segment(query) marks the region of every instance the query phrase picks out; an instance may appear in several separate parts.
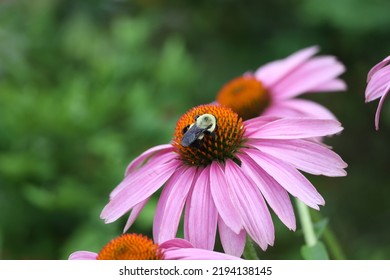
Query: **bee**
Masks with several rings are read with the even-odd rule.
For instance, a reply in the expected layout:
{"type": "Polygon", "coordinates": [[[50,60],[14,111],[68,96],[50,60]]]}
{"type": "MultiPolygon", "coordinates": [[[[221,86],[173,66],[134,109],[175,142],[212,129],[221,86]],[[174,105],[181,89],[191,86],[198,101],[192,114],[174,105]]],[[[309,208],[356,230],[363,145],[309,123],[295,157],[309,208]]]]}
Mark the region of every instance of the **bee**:
{"type": "Polygon", "coordinates": [[[192,144],[197,140],[202,140],[205,134],[210,134],[214,132],[217,126],[217,120],[215,116],[211,114],[204,114],[195,117],[195,122],[185,128],[184,127],[183,133],[184,133],[183,137],[181,141],[181,145],[184,147],[190,146],[192,144]]]}

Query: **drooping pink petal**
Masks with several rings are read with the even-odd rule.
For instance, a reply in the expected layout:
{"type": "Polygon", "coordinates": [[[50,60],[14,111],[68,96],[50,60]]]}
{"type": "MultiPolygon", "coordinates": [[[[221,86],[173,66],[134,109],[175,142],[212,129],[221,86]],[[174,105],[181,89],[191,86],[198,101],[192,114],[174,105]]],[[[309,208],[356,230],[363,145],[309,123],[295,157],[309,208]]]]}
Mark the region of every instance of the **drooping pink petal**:
{"type": "Polygon", "coordinates": [[[310,182],[298,171],[295,168],[279,159],[267,154],[260,151],[254,148],[252,149],[242,149],[242,151],[246,153],[263,169],[270,175],[284,188],[292,195],[300,199],[302,202],[311,207],[318,210],[319,209],[318,205],[323,205],[326,203],[322,197],[310,182]]]}
{"type": "Polygon", "coordinates": [[[369,83],[368,84],[365,92],[366,102],[369,102],[379,98],[385,94],[387,89],[390,84],[390,65],[387,65],[373,74],[369,83]]]}
{"type": "Polygon", "coordinates": [[[274,228],[269,211],[260,192],[251,179],[247,178],[246,174],[242,171],[238,165],[229,159],[226,161],[225,172],[226,177],[229,185],[234,191],[235,198],[237,202],[237,210],[240,212],[242,221],[245,229],[254,241],[265,251],[268,245],[273,245],[274,239],[274,228]]]}
{"type": "Polygon", "coordinates": [[[182,163],[176,159],[151,169],[143,170],[142,175],[138,176],[136,180],[132,180],[131,176],[126,177],[121,184],[127,185],[116,195],[110,199],[109,203],[104,208],[101,214],[101,218],[107,223],[113,222],[123,215],[136,205],[149,197],[163,185],[180,165],[182,163]]]}
{"type": "Polygon", "coordinates": [[[153,173],[155,169],[160,169],[164,164],[177,158],[176,154],[169,151],[160,151],[151,158],[150,158],[148,162],[138,169],[131,172],[126,175],[124,180],[116,187],[113,190],[110,194],[110,200],[114,197],[125,188],[128,186],[129,182],[133,184],[139,180],[141,180],[145,177],[145,173],[153,173]]]}
{"type": "Polygon", "coordinates": [[[247,155],[243,154],[238,157],[243,162],[241,166],[243,170],[253,181],[260,190],[262,194],[265,198],[268,203],[273,210],[280,219],[289,229],[294,230],[296,229],[296,224],[294,212],[289,196],[286,190],[269,175],[259,166],[258,166],[254,160],[247,155]]]}
{"type": "Polygon", "coordinates": [[[243,228],[238,234],[234,232],[233,232],[229,226],[228,227],[220,216],[218,219],[218,226],[221,243],[225,253],[235,256],[239,257],[242,256],[245,247],[246,239],[246,232],[243,228]]]}
{"type": "Polygon", "coordinates": [[[390,91],[390,84],[389,84],[386,90],[386,92],[381,98],[376,112],[375,119],[375,124],[376,130],[379,130],[379,123],[380,113],[385,99],[389,93],[390,91]]]}
{"type": "Polygon", "coordinates": [[[231,230],[237,234],[239,234],[242,228],[241,219],[236,207],[232,201],[233,196],[232,194],[233,190],[229,187],[222,169],[219,163],[212,161],[210,168],[210,188],[213,200],[219,214],[226,224],[231,230]]]}
{"type": "Polygon", "coordinates": [[[192,167],[183,166],[178,168],[172,177],[167,182],[160,196],[154,218],[153,231],[154,240],[156,243],[160,243],[175,237],[184,205],[190,190],[193,185],[194,177],[196,173],[196,168],[192,167]]]}
{"type": "Polygon", "coordinates": [[[150,198],[148,198],[134,206],[132,209],[128,219],[125,225],[123,232],[124,233],[130,228],[140,213],[145,206],[149,199],[150,198]]]}
{"type": "Polygon", "coordinates": [[[299,117],[303,117],[321,119],[330,119],[337,120],[333,113],[323,106],[319,104],[312,101],[307,100],[295,99],[287,99],[289,100],[276,101],[262,113],[262,116],[271,116],[292,117],[294,118],[299,117]]]}
{"type": "Polygon", "coordinates": [[[338,121],[334,120],[313,119],[305,118],[286,118],[284,119],[279,119],[262,126],[257,129],[247,129],[244,135],[248,138],[269,139],[291,139],[308,138],[326,136],[338,133],[343,129],[338,121]]]}
{"type": "Polygon", "coordinates": [[[316,45],[312,47],[306,48],[296,52],[287,57],[287,58],[271,62],[262,66],[255,71],[255,76],[258,80],[262,81],[267,88],[269,88],[273,86],[277,83],[281,81],[284,77],[293,71],[302,64],[319,51],[319,49],[316,45]]]}
{"type": "Polygon", "coordinates": [[[189,242],[186,240],[179,238],[173,238],[175,239],[168,240],[158,245],[159,249],[166,249],[183,248],[193,248],[193,245],[189,242]]]}
{"type": "Polygon", "coordinates": [[[216,234],[218,213],[213,201],[213,199],[210,191],[209,166],[208,166],[198,173],[197,179],[187,200],[185,212],[184,223],[185,223],[184,230],[185,239],[189,240],[196,248],[200,248],[210,250],[214,248],[216,234]]]}
{"type": "Polygon", "coordinates": [[[180,249],[176,249],[168,250],[164,251],[164,259],[167,260],[243,260],[234,256],[217,252],[202,249],[194,248],[178,248],[180,249]]]}
{"type": "Polygon", "coordinates": [[[286,140],[272,140],[254,139],[249,141],[250,144],[260,150],[276,158],[282,159],[286,162],[301,170],[314,175],[323,175],[332,177],[343,176],[347,175],[344,169],[348,166],[341,158],[340,156],[320,143],[300,139],[286,140]]]}
{"type": "Polygon", "coordinates": [[[76,251],[70,255],[68,259],[71,260],[96,260],[98,255],[98,254],[93,252],[87,251],[76,251]]]}
{"type": "Polygon", "coordinates": [[[319,56],[311,59],[301,65],[292,72],[277,83],[270,89],[274,99],[280,100],[294,97],[303,93],[314,92],[315,88],[322,85],[328,81],[331,81],[341,74],[345,71],[345,67],[332,56],[319,56]]]}
{"type": "Polygon", "coordinates": [[[125,174],[126,175],[132,172],[138,168],[144,163],[151,157],[158,152],[162,151],[169,152],[173,151],[174,147],[170,144],[162,144],[164,145],[159,145],[149,149],[143,153],[135,159],[127,166],[125,174]]]}
{"type": "Polygon", "coordinates": [[[376,130],[379,130],[379,122],[380,114],[384,101],[390,90],[390,56],[389,56],[374,66],[369,72],[367,78],[367,86],[365,92],[365,101],[368,102],[372,101],[378,98],[381,98],[376,112],[375,119],[375,126],[376,130]]]}
{"type": "Polygon", "coordinates": [[[383,60],[377,64],[368,72],[367,79],[367,83],[369,83],[372,78],[373,75],[389,63],[390,63],[390,55],[383,60]]]}

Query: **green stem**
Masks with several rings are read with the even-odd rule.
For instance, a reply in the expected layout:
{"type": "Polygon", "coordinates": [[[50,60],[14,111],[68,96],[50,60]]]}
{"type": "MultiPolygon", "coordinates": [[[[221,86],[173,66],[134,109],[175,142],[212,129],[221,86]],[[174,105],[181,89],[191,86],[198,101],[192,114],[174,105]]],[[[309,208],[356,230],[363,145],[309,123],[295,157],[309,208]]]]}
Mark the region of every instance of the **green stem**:
{"type": "Polygon", "coordinates": [[[301,202],[300,200],[296,199],[296,203],[299,217],[301,222],[303,232],[306,245],[310,247],[314,246],[317,242],[317,238],[315,233],[313,224],[311,218],[308,206],[301,202]]]}
{"type": "Polygon", "coordinates": [[[253,242],[249,236],[247,234],[246,238],[246,242],[244,250],[243,255],[246,260],[259,260],[259,258],[256,252],[255,248],[253,244],[253,242]]]}
{"type": "MultiPolygon", "coordinates": [[[[346,259],[345,255],[336,237],[330,228],[329,225],[327,225],[322,235],[322,238],[334,259],[338,260],[342,260],[346,259]]],[[[318,221],[322,219],[321,214],[317,212],[313,212],[313,219],[314,221],[318,221]]]]}
{"type": "Polygon", "coordinates": [[[331,253],[336,260],[342,260],[346,259],[346,258],[335,236],[331,230],[327,228],[326,228],[323,234],[323,239],[327,245],[331,253]]]}

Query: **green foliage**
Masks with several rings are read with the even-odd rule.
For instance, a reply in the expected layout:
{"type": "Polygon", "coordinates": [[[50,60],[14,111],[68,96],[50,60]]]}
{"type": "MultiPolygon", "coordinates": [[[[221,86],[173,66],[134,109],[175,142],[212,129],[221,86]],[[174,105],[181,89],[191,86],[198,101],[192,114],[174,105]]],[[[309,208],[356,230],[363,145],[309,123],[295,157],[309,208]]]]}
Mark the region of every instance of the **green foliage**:
{"type": "Polygon", "coordinates": [[[329,223],[329,219],[323,219],[314,224],[314,228],[317,239],[319,239],[321,238],[329,223]]]}
{"type": "Polygon", "coordinates": [[[390,19],[387,12],[390,8],[390,4],[388,1],[376,0],[368,2],[368,1],[345,0],[341,1],[335,0],[329,0],[325,3],[320,0],[305,0],[303,6],[302,12],[306,15],[305,19],[315,24],[328,23],[337,28],[343,29],[352,32],[360,32],[364,33],[381,28],[377,31],[386,31],[390,23],[390,19]]]}
{"type": "MultiPolygon", "coordinates": [[[[345,130],[340,136],[329,139],[329,143],[350,164],[347,178],[312,178],[314,183],[328,203],[321,209],[350,259],[390,258],[388,239],[390,228],[384,217],[388,216],[389,178],[388,174],[389,158],[386,152],[390,135],[390,106],[384,106],[380,132],[375,134],[373,123],[376,103],[364,104],[365,77],[369,68],[389,54],[388,18],[388,1],[345,0],[321,2],[317,0],[285,1],[220,1],[219,5],[206,1],[123,1],[26,0],[0,2],[0,259],[65,259],[75,250],[98,251],[107,241],[121,233],[126,217],[107,226],[98,218],[111,190],[120,182],[127,164],[143,151],[158,144],[169,143],[178,117],[194,105],[211,102],[219,88],[228,80],[262,64],[285,56],[301,48],[317,44],[321,46],[323,53],[336,55],[348,68],[344,77],[349,87],[349,93],[308,96],[330,108],[343,124],[345,130]]],[[[275,247],[259,253],[261,259],[300,259],[301,235],[289,231],[274,217],[276,225],[275,247]]],[[[152,198],[131,229],[151,236],[151,227],[157,199],[152,198]]]]}
{"type": "Polygon", "coordinates": [[[329,258],[325,247],[323,243],[319,241],[315,245],[311,246],[305,245],[301,247],[301,253],[304,259],[307,260],[328,260],[329,258]]]}
{"type": "MultiPolygon", "coordinates": [[[[6,240],[1,258],[42,258],[47,259],[66,258],[74,244],[80,245],[79,249],[97,249],[121,231],[122,224],[105,226],[99,218],[99,213],[108,199],[108,194],[122,178],[126,165],[142,151],[154,145],[169,142],[177,119],[189,102],[198,75],[198,71],[182,40],[176,36],[170,36],[163,40],[158,48],[152,43],[155,30],[151,21],[141,17],[116,17],[104,26],[86,12],[74,12],[59,21],[55,16],[63,11],[59,1],[26,1],[22,3],[2,3],[1,15],[19,12],[19,17],[3,16],[1,56],[0,97],[0,178],[1,182],[0,197],[0,228],[6,240]],[[25,26],[18,22],[23,13],[30,23],[25,26]],[[26,247],[30,239],[35,245],[26,247]]],[[[146,208],[147,217],[138,230],[151,228],[153,213],[146,208]]]]}

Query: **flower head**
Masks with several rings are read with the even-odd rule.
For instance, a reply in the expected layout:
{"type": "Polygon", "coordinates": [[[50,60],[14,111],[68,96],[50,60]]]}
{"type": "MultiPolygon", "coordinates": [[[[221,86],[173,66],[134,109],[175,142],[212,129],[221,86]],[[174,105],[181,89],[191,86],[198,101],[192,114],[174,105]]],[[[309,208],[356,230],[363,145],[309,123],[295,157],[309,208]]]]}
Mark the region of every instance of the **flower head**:
{"type": "Polygon", "coordinates": [[[179,154],[182,161],[190,166],[208,166],[212,161],[217,160],[223,161],[228,158],[236,160],[235,154],[239,148],[243,143],[244,126],[241,118],[235,113],[232,110],[218,106],[212,106],[205,105],[196,107],[189,111],[180,118],[176,126],[175,132],[172,143],[176,150],[179,154]],[[195,139],[194,144],[184,147],[181,142],[185,134],[187,134],[187,127],[194,123],[194,121],[197,117],[208,114],[209,114],[215,117],[215,129],[210,133],[206,133],[201,140],[195,139]]]}
{"type": "Polygon", "coordinates": [[[184,237],[196,247],[210,250],[214,248],[217,226],[223,248],[226,253],[240,257],[244,249],[246,232],[264,250],[274,242],[274,227],[266,202],[288,228],[295,230],[295,217],[289,197],[289,193],[315,209],[324,204],[324,200],[314,187],[297,169],[316,175],[337,176],[344,176],[346,165],[339,156],[321,143],[313,141],[313,137],[321,137],[337,133],[342,130],[340,123],[334,120],[304,119],[282,119],[275,117],[261,117],[244,121],[230,108],[218,105],[201,105],[190,110],[181,117],[177,124],[172,144],[158,146],[150,149],[131,162],[127,168],[125,178],[110,194],[110,200],[101,213],[101,217],[108,223],[131,211],[125,230],[129,228],[149,199],[160,187],[164,186],[158,202],[153,227],[154,242],[160,243],[175,237],[184,210],[184,237]],[[185,145],[181,144],[185,138],[185,145]]]}
{"type": "Polygon", "coordinates": [[[375,118],[375,126],[378,131],[379,127],[379,122],[380,114],[384,101],[386,97],[390,91],[390,56],[389,56],[377,64],[369,71],[367,79],[367,87],[365,92],[366,102],[369,102],[381,98],[378,106],[375,118]]]}
{"type": "Polygon", "coordinates": [[[194,248],[190,242],[180,239],[174,239],[166,241],[159,245],[153,243],[153,241],[146,237],[140,234],[124,234],[112,240],[98,253],[86,251],[79,251],[72,253],[69,257],[70,260],[176,260],[185,259],[189,260],[214,259],[218,260],[231,259],[240,259],[233,256],[211,251],[194,248]]]}
{"type": "Polygon", "coordinates": [[[337,77],[345,71],[345,67],[332,56],[322,56],[312,57],[319,51],[318,47],[310,47],[294,53],[286,58],[272,62],[260,67],[253,73],[247,73],[240,77],[233,79],[222,87],[215,100],[220,104],[231,108],[236,112],[245,120],[253,118],[260,115],[265,116],[294,117],[327,118],[336,119],[334,115],[327,109],[317,103],[307,100],[297,99],[296,97],[305,93],[311,93],[327,91],[338,91],[346,89],[346,84],[337,77]]]}

